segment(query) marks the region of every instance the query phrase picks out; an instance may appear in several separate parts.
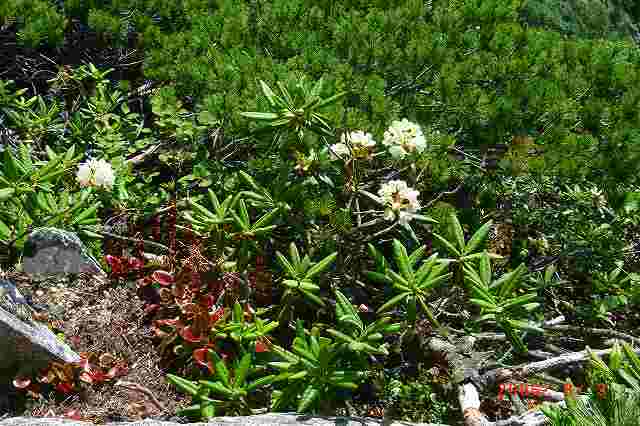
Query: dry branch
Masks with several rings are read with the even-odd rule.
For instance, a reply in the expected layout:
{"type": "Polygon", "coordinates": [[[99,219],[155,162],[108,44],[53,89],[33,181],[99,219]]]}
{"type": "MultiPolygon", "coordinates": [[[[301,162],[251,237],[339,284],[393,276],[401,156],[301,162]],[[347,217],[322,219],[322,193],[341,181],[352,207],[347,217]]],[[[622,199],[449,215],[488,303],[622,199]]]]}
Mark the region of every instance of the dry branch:
{"type": "Polygon", "coordinates": [[[162,405],[151,391],[145,387],[139,384],[131,382],[119,381],[114,384],[116,385],[133,391],[136,391],[142,393],[148,397],[155,407],[156,406],[162,413],[168,413],[169,411],[162,405]]]}
{"type": "MultiPolygon", "coordinates": [[[[583,351],[570,353],[541,361],[508,368],[500,368],[489,371],[479,376],[472,378],[472,381],[481,389],[485,389],[499,383],[509,380],[520,380],[531,375],[534,375],[552,369],[587,360],[590,358],[590,352],[600,357],[606,356],[612,352],[613,348],[595,351],[590,351],[588,347],[583,351]]],[[[635,349],[636,353],[640,353],[640,349],[635,349]]]]}

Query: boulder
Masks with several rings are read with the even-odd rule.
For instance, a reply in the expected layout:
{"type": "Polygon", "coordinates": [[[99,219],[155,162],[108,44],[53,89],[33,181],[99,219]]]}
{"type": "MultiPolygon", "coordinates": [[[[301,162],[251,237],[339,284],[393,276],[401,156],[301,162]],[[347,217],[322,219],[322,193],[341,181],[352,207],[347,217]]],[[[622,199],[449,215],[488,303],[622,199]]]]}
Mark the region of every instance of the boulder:
{"type": "MultiPolygon", "coordinates": [[[[44,324],[34,320],[22,319],[16,313],[18,305],[25,305],[26,301],[10,280],[0,280],[0,287],[3,293],[0,303],[0,384],[11,383],[16,376],[31,376],[39,370],[48,366],[51,361],[64,362],[80,362],[79,355],[58,339],[56,335],[44,324]]],[[[25,307],[30,311],[30,307],[25,307]]]]}
{"type": "Polygon", "coordinates": [[[23,270],[30,275],[51,275],[88,273],[105,276],[106,275],[95,258],[91,255],[80,239],[75,233],[55,228],[39,228],[32,232],[28,237],[23,250],[23,270]]]}
{"type": "MultiPolygon", "coordinates": [[[[192,426],[275,426],[285,425],[330,426],[382,426],[382,420],[370,418],[348,417],[326,417],[304,416],[286,413],[273,413],[269,414],[242,417],[224,417],[212,418],[208,422],[188,423],[192,426]]],[[[36,424],[40,426],[81,426],[89,425],[93,423],[66,420],[54,418],[43,418],[15,417],[0,421],[0,426],[30,426],[36,424]]],[[[144,421],[107,423],[105,425],[132,426],[136,425],[143,426],[177,426],[182,423],[145,419],[144,421]]],[[[395,421],[387,424],[391,426],[447,426],[434,424],[401,422],[395,421]]]]}

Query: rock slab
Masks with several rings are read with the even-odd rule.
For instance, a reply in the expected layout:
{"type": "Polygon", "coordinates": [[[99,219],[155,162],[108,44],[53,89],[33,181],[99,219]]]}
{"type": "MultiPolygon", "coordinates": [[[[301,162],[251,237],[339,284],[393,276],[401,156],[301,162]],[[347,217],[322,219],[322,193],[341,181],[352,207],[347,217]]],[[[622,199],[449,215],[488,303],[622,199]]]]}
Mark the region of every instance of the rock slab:
{"type": "MultiPolygon", "coordinates": [[[[349,417],[312,417],[286,413],[278,414],[257,415],[244,417],[223,417],[213,418],[205,423],[187,423],[192,426],[269,426],[292,425],[325,426],[382,426],[382,420],[369,418],[349,417]]],[[[0,421],[0,426],[31,426],[35,425],[44,426],[87,426],[93,423],[67,420],[56,418],[13,417],[0,421]]],[[[106,425],[131,426],[176,426],[185,424],[147,419],[143,421],[131,422],[105,423],[106,425]]],[[[388,426],[448,426],[435,424],[399,422],[391,422],[388,426]]]]}
{"type": "MultiPolygon", "coordinates": [[[[36,321],[26,322],[17,317],[10,308],[6,308],[0,303],[0,383],[11,383],[16,376],[26,375],[31,376],[47,366],[51,361],[64,362],[80,362],[79,355],[58,339],[54,333],[44,324],[36,321]]],[[[10,281],[3,280],[3,286],[14,286],[11,290],[13,302],[25,303],[24,298],[10,281]]]]}
{"type": "Polygon", "coordinates": [[[32,275],[46,275],[77,274],[86,272],[98,275],[106,275],[96,260],[75,233],[55,228],[40,228],[29,234],[23,250],[23,270],[32,275]]]}

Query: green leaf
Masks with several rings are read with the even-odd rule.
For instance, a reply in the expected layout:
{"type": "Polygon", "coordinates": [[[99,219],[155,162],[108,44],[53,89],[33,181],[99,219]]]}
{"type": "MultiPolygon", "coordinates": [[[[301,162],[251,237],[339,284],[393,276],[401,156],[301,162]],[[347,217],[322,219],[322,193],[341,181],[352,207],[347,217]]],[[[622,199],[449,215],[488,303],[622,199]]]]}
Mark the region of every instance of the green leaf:
{"type": "Polygon", "coordinates": [[[319,297],[312,293],[308,291],[301,288],[300,291],[309,299],[315,303],[323,307],[326,306],[325,302],[319,297]]]}
{"type": "Polygon", "coordinates": [[[224,396],[228,398],[232,398],[234,394],[232,390],[228,387],[224,385],[220,382],[213,382],[204,380],[200,380],[199,383],[205,386],[215,393],[224,396]]]}
{"type": "Polygon", "coordinates": [[[412,282],[414,277],[413,270],[411,267],[410,262],[409,256],[407,255],[406,248],[396,239],[394,239],[393,244],[394,253],[395,259],[401,274],[404,279],[408,282],[412,282]]]}
{"type": "Polygon", "coordinates": [[[208,218],[216,220],[219,218],[203,206],[197,203],[191,199],[188,200],[188,201],[191,207],[192,207],[198,212],[208,218]]]}
{"type": "Polygon", "coordinates": [[[317,107],[320,108],[335,102],[346,95],[349,92],[345,91],[325,99],[318,104],[317,107]]]}
{"type": "Polygon", "coordinates": [[[243,386],[250,368],[251,364],[252,357],[251,353],[248,353],[243,356],[241,360],[238,368],[235,374],[235,381],[234,379],[235,388],[239,388],[243,386]]]}
{"type": "Polygon", "coordinates": [[[486,238],[489,231],[492,225],[492,221],[489,221],[480,227],[473,235],[466,245],[465,254],[469,254],[473,252],[486,238]]]}
{"type": "Polygon", "coordinates": [[[387,285],[391,285],[393,282],[393,280],[385,275],[377,272],[369,271],[364,271],[364,275],[369,279],[374,282],[387,285]]]}
{"type": "Polygon", "coordinates": [[[289,254],[292,264],[296,270],[297,273],[301,273],[300,268],[300,263],[301,263],[298,249],[294,242],[291,242],[291,243],[289,247],[289,254]]]}
{"type": "Polygon", "coordinates": [[[431,234],[442,244],[443,244],[448,251],[458,257],[462,256],[462,252],[459,250],[445,238],[436,233],[431,234]]]}
{"type": "Polygon", "coordinates": [[[215,351],[209,349],[208,354],[213,357],[215,371],[217,376],[220,380],[223,385],[228,388],[230,387],[229,377],[229,373],[227,368],[224,362],[215,351]]]}
{"type": "Polygon", "coordinates": [[[280,252],[276,252],[276,257],[278,261],[283,268],[286,272],[291,278],[296,278],[297,274],[295,269],[289,262],[280,252]]]}
{"type": "Polygon", "coordinates": [[[171,374],[166,375],[168,381],[175,386],[181,390],[194,396],[198,394],[198,385],[194,382],[185,379],[171,374]]]}
{"type": "Polygon", "coordinates": [[[277,381],[277,376],[275,375],[269,375],[258,379],[253,382],[252,382],[246,387],[247,391],[251,391],[259,387],[269,385],[277,381]]]}
{"type": "Polygon", "coordinates": [[[501,307],[506,310],[507,309],[522,305],[523,305],[536,298],[537,298],[537,294],[527,294],[522,296],[521,296],[510,299],[507,301],[500,304],[501,307]]]}
{"type": "Polygon", "coordinates": [[[394,297],[381,306],[377,311],[378,315],[379,314],[388,310],[399,303],[403,300],[411,295],[411,293],[407,292],[406,293],[402,293],[394,297]]]}
{"type": "Polygon", "coordinates": [[[412,287],[410,283],[404,278],[393,270],[389,269],[388,272],[389,276],[393,279],[395,286],[395,284],[399,284],[403,286],[408,288],[412,287]]]}
{"type": "Polygon", "coordinates": [[[495,310],[497,307],[496,305],[485,300],[473,298],[472,297],[469,301],[484,308],[491,310],[495,310]]]}
{"type": "Polygon", "coordinates": [[[416,263],[423,257],[426,250],[426,246],[422,245],[413,252],[409,257],[409,264],[411,268],[415,267],[416,263]]]}
{"type": "Polygon", "coordinates": [[[241,112],[240,115],[248,118],[252,118],[258,120],[265,120],[269,121],[274,120],[280,117],[280,115],[275,113],[267,112],[241,112]]]}
{"type": "Polygon", "coordinates": [[[302,395],[301,399],[298,405],[297,411],[301,413],[305,412],[320,396],[320,390],[315,387],[315,384],[310,384],[305,390],[302,395]]]}
{"type": "Polygon", "coordinates": [[[14,188],[6,188],[4,189],[0,189],[0,202],[3,202],[10,198],[15,192],[14,188]]]}
{"type": "Polygon", "coordinates": [[[269,225],[276,217],[279,213],[280,212],[280,208],[275,208],[261,217],[253,224],[252,229],[255,229],[265,227],[269,225]]]}
{"type": "Polygon", "coordinates": [[[479,273],[480,271],[479,277],[484,284],[488,286],[491,282],[492,277],[491,264],[489,257],[485,251],[481,258],[479,268],[479,273]]]}
{"type": "Polygon", "coordinates": [[[337,256],[337,252],[335,252],[318,262],[313,266],[306,272],[305,279],[310,279],[319,274],[325,270],[333,263],[337,256]]]}
{"type": "Polygon", "coordinates": [[[270,87],[264,82],[265,81],[260,80],[260,86],[263,93],[266,98],[271,106],[274,107],[279,106],[276,102],[277,97],[270,87]]]}
{"type": "Polygon", "coordinates": [[[465,254],[465,248],[464,233],[461,225],[455,213],[451,213],[449,217],[449,225],[448,229],[450,235],[454,237],[459,250],[461,254],[465,254]]]}
{"type": "Polygon", "coordinates": [[[531,324],[528,322],[519,320],[507,319],[506,322],[515,328],[525,330],[536,331],[534,332],[544,333],[544,330],[541,328],[531,324]]]}

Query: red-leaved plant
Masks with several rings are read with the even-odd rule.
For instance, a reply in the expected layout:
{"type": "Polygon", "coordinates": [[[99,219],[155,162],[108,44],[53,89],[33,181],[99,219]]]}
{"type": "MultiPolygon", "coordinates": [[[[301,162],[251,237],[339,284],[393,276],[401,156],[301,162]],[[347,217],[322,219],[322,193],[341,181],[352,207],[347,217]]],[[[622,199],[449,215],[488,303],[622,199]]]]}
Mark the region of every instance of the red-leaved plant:
{"type": "Polygon", "coordinates": [[[106,353],[100,355],[81,351],[79,363],[67,363],[51,362],[48,367],[40,371],[36,378],[37,384],[29,377],[17,377],[13,380],[13,384],[16,388],[25,390],[33,397],[40,397],[42,386],[49,386],[63,394],[68,394],[77,390],[79,381],[92,385],[102,383],[127,374],[128,369],[125,363],[116,359],[112,354],[106,353]]]}

